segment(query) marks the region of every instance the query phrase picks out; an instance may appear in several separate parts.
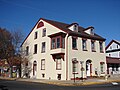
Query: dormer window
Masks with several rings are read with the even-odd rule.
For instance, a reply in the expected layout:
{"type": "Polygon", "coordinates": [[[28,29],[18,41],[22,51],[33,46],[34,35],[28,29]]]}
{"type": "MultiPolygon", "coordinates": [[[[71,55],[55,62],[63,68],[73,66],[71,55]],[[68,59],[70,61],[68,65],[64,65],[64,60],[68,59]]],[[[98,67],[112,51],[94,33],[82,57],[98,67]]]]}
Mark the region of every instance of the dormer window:
{"type": "Polygon", "coordinates": [[[85,31],[87,34],[94,35],[94,27],[91,26],[87,28],[86,27],[85,31]]]}
{"type": "Polygon", "coordinates": [[[75,24],[73,30],[74,28],[74,31],[78,32],[78,26],[79,25],[75,24]]]}
{"type": "Polygon", "coordinates": [[[94,35],[94,29],[91,29],[90,32],[91,35],[94,35]]]}
{"type": "Polygon", "coordinates": [[[73,23],[69,25],[68,28],[69,29],[73,31],[78,32],[78,27],[80,26],[76,23],[73,23]]]}

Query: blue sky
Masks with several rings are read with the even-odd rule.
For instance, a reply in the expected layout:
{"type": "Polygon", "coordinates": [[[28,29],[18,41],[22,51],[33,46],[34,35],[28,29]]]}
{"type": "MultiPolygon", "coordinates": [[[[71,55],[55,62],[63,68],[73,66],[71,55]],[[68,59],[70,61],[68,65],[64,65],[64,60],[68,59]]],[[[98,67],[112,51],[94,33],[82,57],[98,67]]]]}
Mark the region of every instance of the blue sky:
{"type": "Polygon", "coordinates": [[[88,26],[92,26],[95,27],[95,32],[100,35],[107,39],[106,41],[107,45],[112,39],[119,40],[120,40],[120,0],[0,0],[0,12],[1,10],[0,17],[0,27],[5,28],[9,30],[20,30],[24,32],[25,36],[26,37],[35,24],[41,17],[58,21],[70,24],[73,22],[75,22],[79,23],[79,25],[84,27],[87,28],[88,26]]]}

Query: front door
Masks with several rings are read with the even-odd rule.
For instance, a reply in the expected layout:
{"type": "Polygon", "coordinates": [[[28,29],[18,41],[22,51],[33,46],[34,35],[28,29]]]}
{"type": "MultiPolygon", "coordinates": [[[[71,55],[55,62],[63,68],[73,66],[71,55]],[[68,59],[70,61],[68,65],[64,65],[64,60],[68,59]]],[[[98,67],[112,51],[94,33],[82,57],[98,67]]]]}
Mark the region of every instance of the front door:
{"type": "Polygon", "coordinates": [[[89,76],[87,77],[92,76],[92,67],[91,60],[87,60],[86,63],[86,76],[89,76]]]}

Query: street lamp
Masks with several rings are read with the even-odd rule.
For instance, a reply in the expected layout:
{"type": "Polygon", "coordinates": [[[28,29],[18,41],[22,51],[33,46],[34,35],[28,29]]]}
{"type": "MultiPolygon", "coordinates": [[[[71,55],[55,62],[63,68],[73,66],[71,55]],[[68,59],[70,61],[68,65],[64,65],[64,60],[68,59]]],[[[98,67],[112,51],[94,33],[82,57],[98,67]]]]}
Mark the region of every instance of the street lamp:
{"type": "Polygon", "coordinates": [[[83,82],[83,73],[84,69],[83,65],[84,61],[80,61],[81,67],[81,78],[83,82]]]}

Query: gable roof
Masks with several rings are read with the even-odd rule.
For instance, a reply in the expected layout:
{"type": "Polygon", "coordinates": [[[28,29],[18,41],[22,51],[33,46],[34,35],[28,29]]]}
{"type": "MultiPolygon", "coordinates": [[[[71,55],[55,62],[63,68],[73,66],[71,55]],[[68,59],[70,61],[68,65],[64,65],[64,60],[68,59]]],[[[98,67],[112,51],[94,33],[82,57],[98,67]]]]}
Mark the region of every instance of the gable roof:
{"type": "Polygon", "coordinates": [[[112,40],[106,47],[105,49],[107,50],[108,48],[113,42],[119,45],[120,45],[120,41],[114,40],[112,40]]]}
{"type": "Polygon", "coordinates": [[[105,41],[106,39],[96,34],[92,35],[88,34],[84,32],[84,31],[87,29],[80,26],[78,28],[78,32],[72,31],[69,29],[67,28],[73,24],[67,24],[65,23],[52,20],[49,20],[44,18],[40,18],[31,31],[25,39],[21,45],[21,47],[30,34],[32,32],[39,21],[42,20],[60,29],[61,30],[62,30],[67,33],[71,36],[76,36],[85,38],[92,39],[96,40],[105,41]]]}

